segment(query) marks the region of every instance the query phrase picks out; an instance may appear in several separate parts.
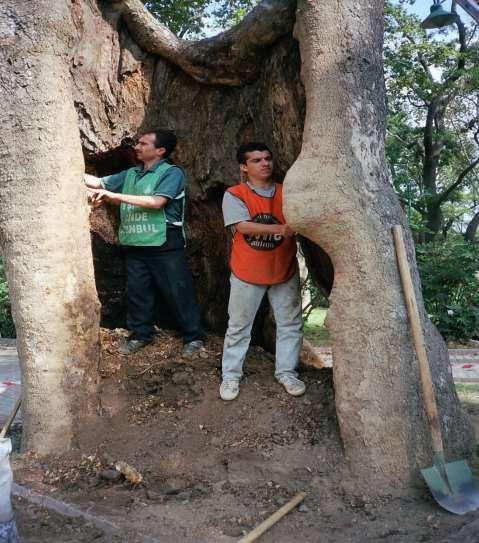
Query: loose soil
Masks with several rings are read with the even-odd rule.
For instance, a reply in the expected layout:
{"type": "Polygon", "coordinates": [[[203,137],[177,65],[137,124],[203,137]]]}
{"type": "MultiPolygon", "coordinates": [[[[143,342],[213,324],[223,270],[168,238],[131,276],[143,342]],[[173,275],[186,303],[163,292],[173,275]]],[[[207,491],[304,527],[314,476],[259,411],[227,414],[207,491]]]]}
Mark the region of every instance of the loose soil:
{"type": "MultiPolygon", "coordinates": [[[[16,482],[108,520],[125,531],[121,537],[108,535],[85,522],[68,519],[16,500],[17,523],[25,541],[77,542],[90,541],[138,541],[136,534],[144,534],[169,543],[235,542],[301,490],[307,492],[307,500],[260,539],[263,543],[318,542],[324,543],[367,542],[408,543],[433,541],[471,543],[479,541],[479,512],[459,517],[444,512],[433,502],[422,483],[413,497],[402,497],[391,490],[391,495],[372,498],[361,495],[357,490],[354,477],[344,464],[334,407],[331,370],[301,367],[301,377],[309,387],[304,398],[291,398],[273,379],[274,364],[271,355],[259,348],[250,349],[240,395],[236,402],[224,403],[218,398],[222,338],[212,337],[193,360],[182,360],[180,338],[162,331],[153,343],[135,355],[119,356],[115,349],[125,333],[117,330],[102,332],[102,374],[101,416],[82,432],[77,452],[63,457],[36,458],[33,454],[13,457],[16,482]],[[143,479],[139,484],[132,483],[114,468],[120,460],[135,470],[129,479],[143,479]]],[[[477,424],[479,417],[477,406],[467,405],[477,424]]]]}

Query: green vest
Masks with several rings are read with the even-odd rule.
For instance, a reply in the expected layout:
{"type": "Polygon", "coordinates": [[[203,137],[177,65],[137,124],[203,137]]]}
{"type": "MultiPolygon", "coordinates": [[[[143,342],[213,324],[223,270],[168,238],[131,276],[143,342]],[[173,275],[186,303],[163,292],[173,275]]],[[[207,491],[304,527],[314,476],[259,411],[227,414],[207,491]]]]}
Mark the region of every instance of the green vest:
{"type": "MultiPolygon", "coordinates": [[[[166,218],[164,209],[149,209],[125,203],[121,203],[120,208],[120,224],[118,237],[121,244],[131,246],[160,246],[164,244],[166,240],[166,218]]],[[[158,166],[155,171],[149,171],[136,181],[136,169],[132,168],[128,170],[122,190],[122,194],[127,194],[145,196],[151,196],[156,188],[160,179],[172,165],[166,162],[158,166]]]]}

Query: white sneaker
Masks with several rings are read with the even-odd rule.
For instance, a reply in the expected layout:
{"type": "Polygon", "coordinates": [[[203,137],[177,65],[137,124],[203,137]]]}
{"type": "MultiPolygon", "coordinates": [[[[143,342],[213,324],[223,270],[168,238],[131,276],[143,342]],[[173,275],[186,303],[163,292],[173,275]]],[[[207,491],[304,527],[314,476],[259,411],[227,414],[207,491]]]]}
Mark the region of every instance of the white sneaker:
{"type": "Polygon", "coordinates": [[[304,394],[306,390],[306,386],[302,381],[291,375],[287,374],[282,374],[277,377],[277,381],[282,384],[285,389],[290,395],[295,396],[300,396],[304,394]]]}
{"type": "Polygon", "coordinates": [[[222,400],[227,401],[232,401],[238,396],[239,392],[239,381],[232,379],[228,379],[222,381],[220,388],[220,396],[222,400]]]}

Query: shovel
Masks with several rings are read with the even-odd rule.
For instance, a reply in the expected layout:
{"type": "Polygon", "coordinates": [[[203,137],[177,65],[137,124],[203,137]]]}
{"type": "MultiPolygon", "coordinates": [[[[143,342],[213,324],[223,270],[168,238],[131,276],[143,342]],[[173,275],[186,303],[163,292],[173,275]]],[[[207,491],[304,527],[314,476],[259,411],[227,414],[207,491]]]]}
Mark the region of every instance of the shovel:
{"type": "Polygon", "coordinates": [[[445,509],[453,513],[461,515],[479,508],[479,488],[472,475],[470,468],[464,460],[446,463],[445,458],[439,416],[432,383],[431,374],[427,357],[419,314],[407,259],[401,225],[393,225],[393,233],[401,280],[407,308],[420,375],[423,399],[430,429],[433,453],[433,466],[420,470],[435,500],[445,509]]]}

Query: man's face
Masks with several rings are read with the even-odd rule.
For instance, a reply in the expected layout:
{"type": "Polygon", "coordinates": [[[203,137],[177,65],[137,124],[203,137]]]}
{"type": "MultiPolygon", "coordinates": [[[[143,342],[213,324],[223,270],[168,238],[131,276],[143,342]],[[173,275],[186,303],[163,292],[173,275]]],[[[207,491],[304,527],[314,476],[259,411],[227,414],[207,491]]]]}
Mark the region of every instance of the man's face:
{"type": "Polygon", "coordinates": [[[137,159],[143,162],[147,162],[155,160],[162,158],[166,151],[164,147],[155,148],[155,136],[154,132],[149,134],[145,134],[140,137],[137,143],[134,148],[136,155],[137,159]]]}
{"type": "Polygon", "coordinates": [[[240,164],[240,170],[251,179],[266,180],[270,180],[273,170],[273,161],[269,151],[254,151],[245,153],[246,164],[240,164]]]}

